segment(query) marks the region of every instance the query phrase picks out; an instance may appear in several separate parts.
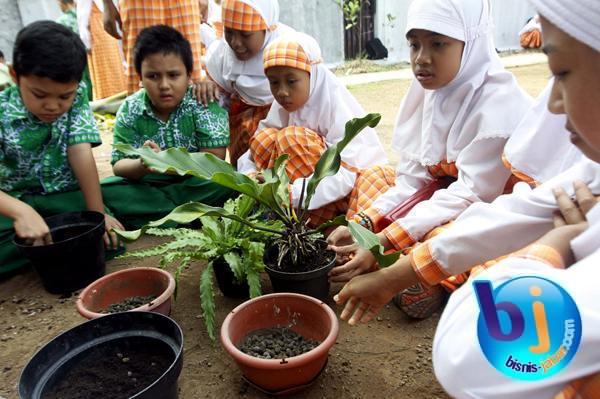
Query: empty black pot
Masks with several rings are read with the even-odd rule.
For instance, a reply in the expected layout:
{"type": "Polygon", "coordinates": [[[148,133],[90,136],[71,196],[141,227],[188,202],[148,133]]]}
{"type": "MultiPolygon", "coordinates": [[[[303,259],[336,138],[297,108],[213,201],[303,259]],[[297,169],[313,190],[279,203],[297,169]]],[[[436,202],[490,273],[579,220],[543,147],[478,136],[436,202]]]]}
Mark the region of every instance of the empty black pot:
{"type": "Polygon", "coordinates": [[[70,395],[79,390],[89,397],[98,397],[148,399],[162,398],[167,399],[177,399],[177,382],[182,368],[183,356],[183,335],[181,329],[175,321],[166,316],[152,312],[122,312],[97,318],[77,326],[56,337],[36,353],[22,371],[19,382],[18,391],[21,399],[38,399],[53,398],[68,399],[77,395],[70,395]],[[132,394],[131,390],[132,379],[150,382],[132,394]],[[111,361],[116,361],[116,366],[107,367],[107,357],[112,357],[111,361]]]}
{"type": "MultiPolygon", "coordinates": [[[[328,277],[328,273],[333,267],[335,263],[335,254],[331,251],[331,260],[323,266],[317,269],[305,272],[285,272],[276,270],[269,265],[274,265],[274,260],[277,259],[277,248],[273,246],[266,248],[264,258],[266,271],[269,276],[274,292],[290,292],[308,295],[323,301],[327,300],[329,296],[330,285],[328,277]]],[[[326,242],[323,247],[327,247],[326,242]]]]}
{"type": "Polygon", "coordinates": [[[46,290],[54,294],[60,294],[72,292],[84,287],[105,274],[105,251],[102,237],[105,231],[104,215],[98,212],[88,211],[82,211],[55,215],[44,219],[50,229],[53,241],[52,245],[35,246],[27,245],[20,238],[15,237],[14,242],[24,256],[30,260],[39,275],[46,290]]]}
{"type": "Polygon", "coordinates": [[[226,262],[222,256],[213,261],[213,267],[218,287],[225,297],[247,299],[249,298],[249,287],[246,281],[241,282],[237,281],[233,272],[230,267],[226,262]]]}

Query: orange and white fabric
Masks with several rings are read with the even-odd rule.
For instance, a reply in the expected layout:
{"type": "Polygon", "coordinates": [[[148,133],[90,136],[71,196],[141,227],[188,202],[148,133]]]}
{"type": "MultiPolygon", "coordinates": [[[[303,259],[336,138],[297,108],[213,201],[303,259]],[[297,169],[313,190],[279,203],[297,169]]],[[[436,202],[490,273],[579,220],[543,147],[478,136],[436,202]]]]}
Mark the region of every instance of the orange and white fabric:
{"type": "Polygon", "coordinates": [[[589,229],[575,240],[588,242],[589,251],[573,265],[563,270],[556,260],[556,255],[546,256],[556,250],[549,247],[543,248],[541,253],[515,254],[478,275],[475,279],[491,280],[495,288],[508,280],[521,276],[539,276],[557,283],[571,295],[576,303],[582,319],[582,338],[577,352],[568,367],[551,378],[535,381],[519,381],[502,375],[489,363],[482,353],[477,336],[477,321],[480,311],[473,289],[471,280],[452,295],[439,322],[433,344],[433,365],[437,379],[452,397],[497,399],[504,398],[527,399],[531,398],[590,399],[598,397],[598,374],[600,370],[600,353],[597,349],[600,345],[600,315],[598,311],[597,282],[600,278],[600,252],[598,239],[600,232],[600,204],[588,213],[589,229]],[[477,373],[469,372],[477,369],[477,373]]]}
{"type": "Polygon", "coordinates": [[[539,19],[539,15],[533,16],[518,33],[521,47],[526,48],[540,48],[542,43],[541,38],[541,25],[539,19]]]}
{"type": "Polygon", "coordinates": [[[222,9],[222,21],[225,28],[244,31],[255,31],[268,30],[270,29],[261,13],[249,4],[239,0],[223,0],[222,9]]]}
{"type": "Polygon", "coordinates": [[[200,33],[201,17],[199,2],[195,0],[181,0],[177,1],[163,0],[120,0],[119,5],[123,31],[123,49],[127,65],[127,90],[130,95],[139,89],[139,78],[135,70],[133,60],[133,48],[136,40],[141,30],[146,27],[159,24],[168,25],[178,30],[190,42],[194,60],[194,70],[191,77],[196,81],[201,80],[201,72],[200,63],[202,51],[201,37],[200,33]]]}
{"type": "Polygon", "coordinates": [[[501,157],[504,145],[531,104],[531,99],[519,86],[511,73],[505,70],[495,50],[490,7],[487,0],[417,0],[412,2],[408,12],[406,32],[415,29],[431,30],[465,42],[460,69],[453,81],[439,90],[426,90],[414,79],[400,107],[395,126],[392,146],[400,155],[396,183],[386,194],[378,198],[366,213],[376,226],[379,219],[403,202],[433,179],[427,168],[443,163],[454,164],[458,172],[457,180],[446,189],[438,190],[431,199],[415,206],[407,216],[393,223],[384,234],[394,243],[419,241],[428,231],[455,218],[474,202],[490,202],[502,193],[510,174],[503,165],[501,157]],[[400,239],[395,240],[392,230],[405,232],[400,239]]]}
{"type": "Polygon", "coordinates": [[[88,63],[93,92],[94,100],[102,99],[126,91],[126,79],[123,55],[122,51],[117,40],[105,32],[103,25],[103,2],[99,0],[78,0],[77,5],[77,16],[80,35],[88,50],[88,63]]]}
{"type": "Polygon", "coordinates": [[[554,79],[550,79],[546,87],[538,97],[533,106],[519,124],[505,146],[503,158],[505,165],[511,172],[522,180],[537,186],[565,171],[583,159],[583,155],[579,149],[571,143],[569,133],[565,127],[567,121],[565,115],[557,115],[550,113],[547,106],[554,79]]]}
{"type": "Polygon", "coordinates": [[[491,203],[477,203],[472,205],[455,220],[451,226],[439,235],[416,247],[409,255],[414,269],[423,283],[430,285],[436,284],[448,277],[462,273],[489,260],[511,253],[536,240],[553,228],[553,218],[558,209],[553,192],[554,187],[562,187],[570,197],[574,197],[573,182],[578,179],[584,181],[595,195],[600,195],[600,164],[585,158],[574,166],[561,174],[534,189],[525,184],[517,184],[512,194],[501,196],[491,203]]]}
{"type": "MultiPolygon", "coordinates": [[[[354,97],[323,63],[320,48],[315,39],[303,33],[296,33],[284,36],[269,45],[265,51],[266,63],[272,67],[274,61],[284,65],[295,65],[304,70],[310,65],[310,93],[306,104],[295,112],[288,112],[278,103],[274,102],[265,120],[260,122],[257,132],[270,128],[280,130],[293,126],[311,130],[321,136],[327,146],[337,143],[343,138],[345,131],[345,123],[351,119],[364,116],[367,114],[354,97]],[[280,57],[276,55],[278,51],[285,55],[280,57]]],[[[308,209],[313,210],[347,197],[354,188],[358,171],[385,164],[388,159],[375,129],[367,127],[349,143],[341,154],[343,165],[337,174],[326,178],[320,183],[308,209]]],[[[238,163],[238,171],[249,174],[258,170],[249,151],[241,157],[238,163]]],[[[311,176],[295,179],[292,185],[292,203],[297,207],[302,191],[303,181],[311,176]]]]}
{"type": "MultiPolygon", "coordinates": [[[[271,104],[273,100],[268,81],[264,73],[262,51],[249,60],[241,62],[236,56],[223,37],[212,42],[208,48],[206,55],[206,65],[209,76],[224,90],[230,95],[237,95],[246,103],[253,106],[263,106],[271,104]]],[[[223,2],[222,16],[224,24],[227,16],[228,21],[233,23],[226,8],[232,3],[242,5],[246,10],[249,6],[253,11],[251,21],[255,20],[257,15],[261,16],[266,28],[265,40],[261,49],[262,50],[272,41],[284,33],[293,31],[293,29],[279,22],[279,5],[277,0],[229,0],[223,2]]],[[[256,22],[244,24],[249,27],[257,27],[256,22]]]]}

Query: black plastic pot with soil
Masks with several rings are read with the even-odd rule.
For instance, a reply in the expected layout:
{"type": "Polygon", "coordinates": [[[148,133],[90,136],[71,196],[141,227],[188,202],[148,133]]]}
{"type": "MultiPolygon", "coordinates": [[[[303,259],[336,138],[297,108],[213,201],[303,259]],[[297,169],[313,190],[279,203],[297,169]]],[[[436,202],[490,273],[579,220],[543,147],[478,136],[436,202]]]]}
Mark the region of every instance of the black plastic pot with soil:
{"type": "Polygon", "coordinates": [[[180,327],[171,319],[163,315],[152,312],[122,312],[101,317],[82,324],[56,337],[34,355],[22,372],[19,383],[19,396],[23,399],[81,399],[85,398],[138,399],[151,399],[156,398],[173,399],[177,398],[177,381],[182,368],[183,336],[180,327]]]}
{"type": "Polygon", "coordinates": [[[50,230],[53,243],[48,245],[35,246],[29,245],[16,236],[14,242],[24,256],[30,260],[41,279],[45,289],[49,292],[55,294],[69,293],[82,288],[105,274],[105,251],[102,237],[105,231],[104,215],[98,212],[82,211],[55,215],[44,219],[50,230]]]}
{"type": "Polygon", "coordinates": [[[264,257],[265,269],[269,276],[273,287],[274,292],[290,292],[308,295],[321,300],[325,302],[329,295],[330,285],[328,277],[329,272],[335,264],[335,253],[327,249],[327,243],[323,240],[317,240],[318,250],[310,253],[304,258],[299,258],[293,263],[289,254],[283,257],[282,261],[279,266],[277,260],[279,255],[277,246],[271,245],[266,248],[264,257]]]}
{"type": "Polygon", "coordinates": [[[247,281],[238,281],[230,267],[224,259],[223,257],[219,257],[212,262],[214,272],[218,287],[224,296],[232,298],[245,299],[249,299],[249,287],[247,281]]]}

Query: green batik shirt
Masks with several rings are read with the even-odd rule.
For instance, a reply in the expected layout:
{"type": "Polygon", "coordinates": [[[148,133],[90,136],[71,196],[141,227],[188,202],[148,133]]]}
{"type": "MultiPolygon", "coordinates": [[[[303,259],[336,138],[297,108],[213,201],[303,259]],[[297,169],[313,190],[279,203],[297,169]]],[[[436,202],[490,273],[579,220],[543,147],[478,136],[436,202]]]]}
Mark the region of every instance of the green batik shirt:
{"type": "MultiPolygon", "coordinates": [[[[198,103],[192,94],[193,89],[189,88],[177,108],[171,113],[167,122],[163,121],[155,115],[146,91],[142,89],[125,99],[117,114],[114,130],[114,143],[122,143],[129,144],[136,148],[141,147],[147,139],[153,141],[163,150],[170,148],[184,148],[191,152],[198,152],[204,148],[226,147],[229,143],[229,128],[228,113],[215,102],[212,102],[206,107],[198,103]]],[[[113,148],[112,157],[112,163],[128,157],[113,148]]]]}
{"type": "Polygon", "coordinates": [[[68,28],[72,31],[76,33],[78,33],[78,28],[77,17],[76,10],[75,12],[74,8],[63,13],[56,21],[58,23],[68,28]]]}
{"type": "Polygon", "coordinates": [[[38,193],[45,194],[66,191],[77,187],[77,181],[70,167],[67,156],[67,147],[82,143],[101,144],[101,139],[88,103],[85,84],[80,84],[71,108],[52,123],[43,123],[29,112],[22,101],[18,85],[8,88],[0,93],[0,190],[17,197],[25,193],[38,193]]]}

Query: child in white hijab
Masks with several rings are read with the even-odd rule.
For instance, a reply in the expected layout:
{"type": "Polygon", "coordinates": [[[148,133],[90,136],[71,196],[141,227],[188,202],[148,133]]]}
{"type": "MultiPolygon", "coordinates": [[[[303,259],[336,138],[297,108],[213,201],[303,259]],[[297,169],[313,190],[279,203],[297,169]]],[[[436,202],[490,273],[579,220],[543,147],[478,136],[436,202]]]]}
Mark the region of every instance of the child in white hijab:
{"type": "Polygon", "coordinates": [[[294,30],[279,22],[279,5],[277,0],[223,0],[222,5],[222,17],[224,29],[224,37],[211,43],[206,55],[206,67],[210,80],[200,83],[196,91],[198,98],[205,104],[215,99],[215,83],[224,92],[225,102],[229,109],[231,137],[229,149],[230,161],[236,167],[238,157],[248,150],[248,140],[254,133],[259,123],[267,114],[273,99],[262,65],[262,52],[267,45],[283,33],[294,30]]]}
{"type": "MultiPolygon", "coordinates": [[[[315,39],[303,33],[296,32],[281,37],[271,43],[264,51],[264,68],[275,100],[265,120],[261,121],[256,133],[250,140],[250,150],[239,159],[238,168],[241,172],[250,174],[272,167],[277,157],[283,154],[288,154],[287,172],[292,182],[292,205],[297,206],[301,196],[303,184],[312,174],[317,161],[328,146],[342,140],[346,123],[351,119],[365,116],[365,112],[353,96],[322,62],[321,51],[315,39]]],[[[387,161],[384,149],[374,129],[366,127],[344,150],[341,155],[343,165],[336,175],[326,178],[319,186],[309,206],[311,224],[317,225],[340,214],[346,214],[350,218],[360,209],[366,208],[379,193],[377,187],[386,188],[393,180],[393,169],[384,166],[387,161]]]]}
{"type": "MultiPolygon", "coordinates": [[[[380,241],[386,249],[405,250],[421,240],[433,229],[453,220],[475,202],[490,202],[504,192],[510,173],[502,164],[502,152],[507,140],[531,104],[531,99],[518,85],[513,75],[504,69],[494,47],[490,6],[487,0],[415,0],[409,9],[406,32],[411,48],[411,62],[415,77],[399,111],[392,145],[401,155],[395,186],[379,197],[369,209],[359,214],[358,221],[365,226],[378,226],[384,216],[434,179],[449,175],[457,180],[446,189],[438,190],[429,200],[419,203],[404,217],[395,221],[379,233],[380,241]]],[[[375,262],[363,262],[359,256],[331,271],[333,281],[346,281],[358,274],[372,270],[375,262]]],[[[339,228],[330,236],[330,243],[336,245],[348,241],[348,228],[339,228]]],[[[340,254],[346,253],[346,249],[341,249],[340,254]]]]}
{"type": "MultiPolygon", "coordinates": [[[[557,195],[567,225],[560,225],[545,235],[532,246],[490,268],[453,294],[437,329],[433,347],[433,359],[436,376],[450,395],[459,398],[505,398],[526,399],[533,398],[588,399],[600,397],[600,319],[597,283],[600,277],[600,206],[592,193],[598,194],[599,184],[586,186],[578,183],[574,201],[564,192],[557,195]],[[489,280],[495,288],[509,281],[523,276],[543,278],[561,286],[574,299],[581,322],[579,328],[568,332],[572,342],[578,341],[580,346],[567,348],[551,365],[561,371],[548,378],[522,381],[504,376],[484,356],[479,343],[477,321],[481,313],[471,283],[477,280],[489,280]]],[[[531,0],[541,14],[542,34],[551,69],[556,79],[548,106],[552,112],[567,114],[571,139],[597,166],[600,161],[600,118],[597,111],[600,106],[600,79],[596,72],[600,66],[600,4],[590,1],[568,0],[531,0]]],[[[565,344],[566,331],[553,329],[546,332],[551,353],[542,353],[540,358],[545,359],[553,354],[557,345],[565,344]]],[[[535,298],[546,305],[547,320],[560,321],[565,317],[564,308],[560,303],[549,311],[547,297],[535,298]]],[[[523,351],[518,359],[524,363],[535,360],[531,354],[524,358],[523,351]]],[[[530,312],[522,306],[525,320],[531,320],[530,312]]]]}

